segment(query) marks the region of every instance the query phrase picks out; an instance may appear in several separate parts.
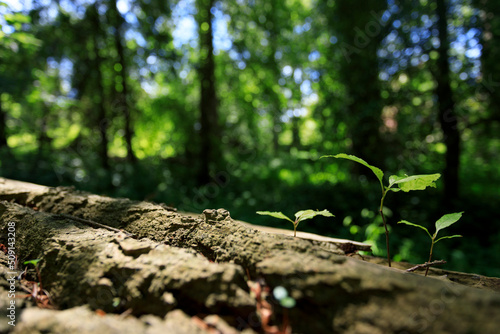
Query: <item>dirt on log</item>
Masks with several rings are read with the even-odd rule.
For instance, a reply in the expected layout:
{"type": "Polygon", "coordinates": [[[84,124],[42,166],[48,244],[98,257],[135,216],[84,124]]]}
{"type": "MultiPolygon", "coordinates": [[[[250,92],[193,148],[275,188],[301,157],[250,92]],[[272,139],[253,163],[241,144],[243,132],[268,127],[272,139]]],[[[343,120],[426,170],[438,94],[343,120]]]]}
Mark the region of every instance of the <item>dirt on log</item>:
{"type": "MultiPolygon", "coordinates": [[[[0,252],[0,317],[0,332],[20,333],[270,333],[288,325],[284,333],[497,333],[500,316],[500,293],[487,289],[470,288],[444,279],[428,277],[347,257],[337,244],[257,231],[232,219],[226,209],[205,210],[202,216],[182,214],[164,205],[98,196],[63,187],[53,188],[0,178],[0,243],[9,247],[9,232],[15,229],[15,254],[20,267],[13,271],[8,253],[0,252]],[[8,324],[11,276],[21,276],[22,262],[40,258],[40,277],[53,309],[39,308],[27,298],[16,298],[15,327],[8,324]],[[272,295],[272,290],[281,285],[296,302],[294,307],[285,310],[272,295]]],[[[16,291],[21,295],[21,281],[16,280],[16,291]]],[[[34,275],[31,280],[40,280],[34,275]]]]}

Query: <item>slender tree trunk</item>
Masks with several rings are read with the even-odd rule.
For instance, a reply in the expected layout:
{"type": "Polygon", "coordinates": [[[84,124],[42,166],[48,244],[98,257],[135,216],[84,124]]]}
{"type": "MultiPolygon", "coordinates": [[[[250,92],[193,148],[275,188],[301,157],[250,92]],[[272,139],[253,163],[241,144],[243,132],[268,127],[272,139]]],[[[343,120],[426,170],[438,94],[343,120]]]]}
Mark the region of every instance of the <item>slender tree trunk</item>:
{"type": "Polygon", "coordinates": [[[94,68],[96,75],[96,95],[94,98],[94,102],[98,113],[97,124],[99,130],[100,138],[99,154],[102,166],[105,170],[109,170],[108,138],[107,136],[108,122],[106,115],[104,92],[101,68],[102,63],[102,59],[99,53],[97,34],[101,34],[101,31],[97,8],[93,17],[94,24],[97,32],[93,37],[93,50],[95,55],[94,64],[94,68]]]}
{"type": "Polygon", "coordinates": [[[118,1],[115,1],[113,10],[114,14],[114,26],[115,30],[114,33],[115,45],[118,56],[118,62],[121,69],[118,75],[122,77],[121,84],[121,91],[117,91],[119,98],[119,104],[124,117],[124,124],[125,139],[127,150],[127,160],[134,163],[136,159],[132,146],[132,141],[133,133],[131,115],[131,110],[129,102],[129,91],[127,82],[128,70],[125,53],[123,45],[122,27],[123,23],[123,19],[120,14],[117,5],[118,1]]]}
{"type": "Polygon", "coordinates": [[[198,184],[207,184],[210,179],[211,166],[221,158],[220,153],[220,148],[218,142],[218,137],[220,136],[218,122],[218,103],[216,93],[215,70],[215,63],[213,53],[213,36],[212,17],[211,10],[214,4],[214,0],[198,0],[197,3],[198,12],[197,19],[199,27],[200,51],[200,63],[199,67],[200,87],[200,123],[201,127],[200,132],[201,145],[200,150],[200,170],[198,176],[198,184]]]}
{"type": "Polygon", "coordinates": [[[301,146],[300,133],[300,121],[299,117],[292,117],[291,121],[292,131],[292,141],[291,146],[295,148],[300,148],[301,146]]]}
{"type": "Polygon", "coordinates": [[[37,155],[33,163],[32,168],[32,172],[35,173],[39,163],[43,158],[50,150],[51,138],[47,134],[48,123],[48,119],[50,111],[48,106],[43,102],[41,102],[41,106],[42,114],[40,120],[39,118],[40,123],[40,127],[38,133],[37,139],[38,143],[38,150],[37,155]]]}
{"type": "MultiPolygon", "coordinates": [[[[276,1],[271,1],[268,3],[271,7],[267,20],[271,25],[269,32],[269,46],[271,49],[270,56],[268,60],[268,65],[270,70],[274,77],[276,83],[281,77],[281,70],[275,56],[278,49],[278,43],[279,31],[278,26],[279,22],[277,22],[276,1]]],[[[272,145],[274,154],[278,154],[280,146],[279,143],[279,138],[281,131],[282,122],[281,121],[281,102],[277,92],[270,88],[271,99],[272,103],[271,107],[272,117],[272,145]]]]}
{"type": "Polygon", "coordinates": [[[274,154],[277,154],[279,150],[279,137],[281,125],[281,123],[279,115],[279,102],[275,103],[274,102],[272,113],[273,111],[272,120],[272,140],[273,150],[274,154]]]}
{"type": "Polygon", "coordinates": [[[448,57],[449,46],[447,26],[447,8],[445,0],[437,0],[437,4],[436,13],[438,17],[438,25],[440,44],[438,49],[439,57],[437,61],[436,82],[437,82],[436,93],[438,100],[438,113],[440,125],[442,129],[444,137],[444,142],[446,146],[445,160],[446,164],[443,174],[444,186],[444,202],[448,207],[452,200],[457,198],[459,189],[459,176],[460,138],[459,132],[457,126],[457,118],[455,112],[455,104],[450,83],[450,73],[448,57]]]}
{"type": "MultiPolygon", "coordinates": [[[[500,2],[497,0],[474,0],[475,7],[481,10],[480,20],[480,25],[477,26],[482,32],[480,43],[483,47],[481,57],[482,77],[483,75],[481,92],[488,96],[488,105],[490,114],[489,119],[496,122],[500,121],[500,62],[498,61],[500,58],[500,28],[498,22],[500,15],[500,2]]],[[[495,131],[491,126],[493,122],[486,122],[487,135],[494,135],[490,132],[495,131]]]]}
{"type": "Polygon", "coordinates": [[[2,104],[1,92],[0,94],[0,149],[5,148],[3,147],[8,148],[7,142],[6,127],[6,113],[3,109],[2,104]]]}
{"type": "Polygon", "coordinates": [[[383,168],[384,162],[384,146],[379,131],[381,125],[382,101],[380,91],[379,68],[377,52],[383,37],[381,20],[374,20],[374,13],[381,13],[387,6],[385,1],[339,0],[335,2],[336,8],[336,14],[329,23],[332,28],[339,31],[339,48],[342,53],[339,76],[346,86],[348,93],[347,114],[344,118],[352,141],[352,153],[367,161],[383,168]]]}

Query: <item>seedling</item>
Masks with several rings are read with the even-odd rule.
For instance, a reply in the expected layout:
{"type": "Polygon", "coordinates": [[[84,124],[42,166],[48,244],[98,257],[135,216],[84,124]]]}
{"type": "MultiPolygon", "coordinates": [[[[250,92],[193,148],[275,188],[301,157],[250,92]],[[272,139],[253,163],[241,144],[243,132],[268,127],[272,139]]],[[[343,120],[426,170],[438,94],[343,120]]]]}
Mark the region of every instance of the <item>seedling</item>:
{"type": "Polygon", "coordinates": [[[365,161],[353,155],[342,154],[322,156],[321,158],[327,158],[329,157],[347,159],[357,162],[369,168],[376,176],[380,183],[382,193],[379,211],[382,219],[386,237],[386,242],[388,266],[391,267],[390,251],[389,246],[389,234],[385,218],[383,212],[384,199],[389,191],[397,192],[401,190],[405,192],[408,192],[412,190],[423,190],[429,187],[436,187],[435,182],[440,176],[440,173],[435,174],[419,175],[399,177],[400,176],[393,175],[389,177],[389,184],[387,187],[383,185],[383,178],[384,174],[381,169],[378,168],[369,164],[365,161]],[[394,187],[396,184],[398,187],[394,187]]]}
{"type": "Polygon", "coordinates": [[[296,237],[296,231],[297,227],[301,221],[312,218],[318,215],[321,215],[327,217],[335,217],[327,210],[320,211],[308,210],[302,210],[295,213],[295,221],[294,221],[286,216],[281,212],[259,211],[257,211],[257,214],[271,216],[276,218],[288,220],[293,223],[294,229],[294,237],[296,237]]]}
{"type": "MultiPolygon", "coordinates": [[[[412,226],[418,227],[426,231],[431,239],[430,255],[427,263],[431,263],[434,244],[443,239],[448,239],[458,237],[463,237],[460,235],[445,236],[436,240],[438,232],[443,229],[453,224],[459,220],[464,212],[462,212],[447,214],[441,217],[435,224],[436,230],[432,236],[426,228],[420,225],[409,222],[405,220],[399,221],[398,224],[401,223],[412,226]]],[[[427,276],[430,266],[427,266],[425,276],[427,276]]]]}
{"type": "MultiPolygon", "coordinates": [[[[32,264],[35,268],[38,278],[38,282],[33,281],[29,281],[25,279],[21,279],[20,288],[29,293],[30,294],[22,296],[22,298],[33,298],[38,306],[42,308],[46,308],[50,309],[54,307],[51,302],[49,293],[43,289],[42,281],[40,272],[38,268],[38,263],[42,260],[38,259],[33,260],[29,260],[24,262],[25,266],[26,265],[32,264]]],[[[25,269],[21,275],[22,276],[26,273],[27,269],[25,269]]]]}

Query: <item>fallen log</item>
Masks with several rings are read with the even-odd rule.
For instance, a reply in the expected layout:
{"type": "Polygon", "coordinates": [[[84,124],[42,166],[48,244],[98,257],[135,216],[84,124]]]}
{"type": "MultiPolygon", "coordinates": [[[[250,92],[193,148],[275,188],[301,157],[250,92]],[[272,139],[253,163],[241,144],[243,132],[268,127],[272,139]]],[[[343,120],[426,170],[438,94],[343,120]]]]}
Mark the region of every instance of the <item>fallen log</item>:
{"type": "MultiPolygon", "coordinates": [[[[271,289],[282,285],[297,304],[286,312],[294,333],[497,333],[497,324],[492,320],[500,318],[500,293],[462,286],[452,282],[406,272],[339,255],[345,253],[331,242],[327,245],[317,240],[305,240],[284,235],[266,233],[242,225],[232,219],[226,210],[206,210],[202,217],[182,214],[160,205],[99,196],[64,188],[51,188],[3,179],[0,186],[0,228],[5,235],[9,222],[16,222],[16,252],[21,261],[42,258],[41,275],[58,308],[70,310],[86,304],[91,310],[117,314],[128,311],[131,317],[151,316],[161,320],[176,310],[203,320],[207,314],[219,314],[235,331],[263,330],[257,312],[257,302],[246,280],[257,281],[271,289]],[[121,232],[90,226],[60,214],[75,216],[134,234],[137,240],[121,232]]],[[[273,323],[280,325],[286,311],[270,296],[269,301],[273,306],[273,323]]],[[[20,321],[27,325],[30,321],[20,321]]]]}

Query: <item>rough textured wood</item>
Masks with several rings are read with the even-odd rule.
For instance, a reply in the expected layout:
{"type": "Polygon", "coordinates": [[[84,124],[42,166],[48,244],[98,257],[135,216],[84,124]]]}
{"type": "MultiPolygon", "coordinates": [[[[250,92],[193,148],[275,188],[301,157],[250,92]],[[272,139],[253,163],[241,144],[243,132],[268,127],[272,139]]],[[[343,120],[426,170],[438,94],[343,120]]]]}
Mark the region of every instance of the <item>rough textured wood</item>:
{"type": "MultiPolygon", "coordinates": [[[[500,293],[462,286],[447,280],[426,277],[340,255],[342,251],[334,244],[257,231],[234,221],[226,210],[205,210],[202,217],[177,213],[155,204],[97,196],[67,188],[51,188],[2,179],[0,185],[0,228],[5,235],[8,221],[16,221],[16,252],[21,260],[42,258],[41,272],[44,284],[61,310],[51,311],[27,308],[17,333],[64,332],[72,313],[104,326],[116,320],[116,313],[128,312],[131,325],[126,329],[116,329],[116,333],[136,332],[142,328],[165,329],[168,318],[181,311],[202,331],[208,314],[217,314],[225,318],[225,333],[247,331],[263,332],[256,314],[257,302],[246,281],[248,277],[269,287],[284,286],[297,303],[288,313],[293,333],[497,333],[497,324],[494,320],[500,318],[500,293]],[[76,220],[65,218],[59,214],[68,214],[126,231],[137,236],[134,240],[121,232],[91,227],[76,220]],[[108,313],[101,322],[90,310],[101,309],[108,313]],[[33,321],[48,316],[48,312],[54,315],[54,321],[33,321]]],[[[284,310],[270,298],[274,311],[274,323],[281,324],[284,310]]],[[[0,295],[5,294],[6,280],[0,280],[0,295]]],[[[0,299],[0,312],[5,312],[6,297],[0,299]]],[[[1,270],[5,272],[5,257],[0,257],[1,270]]]]}

